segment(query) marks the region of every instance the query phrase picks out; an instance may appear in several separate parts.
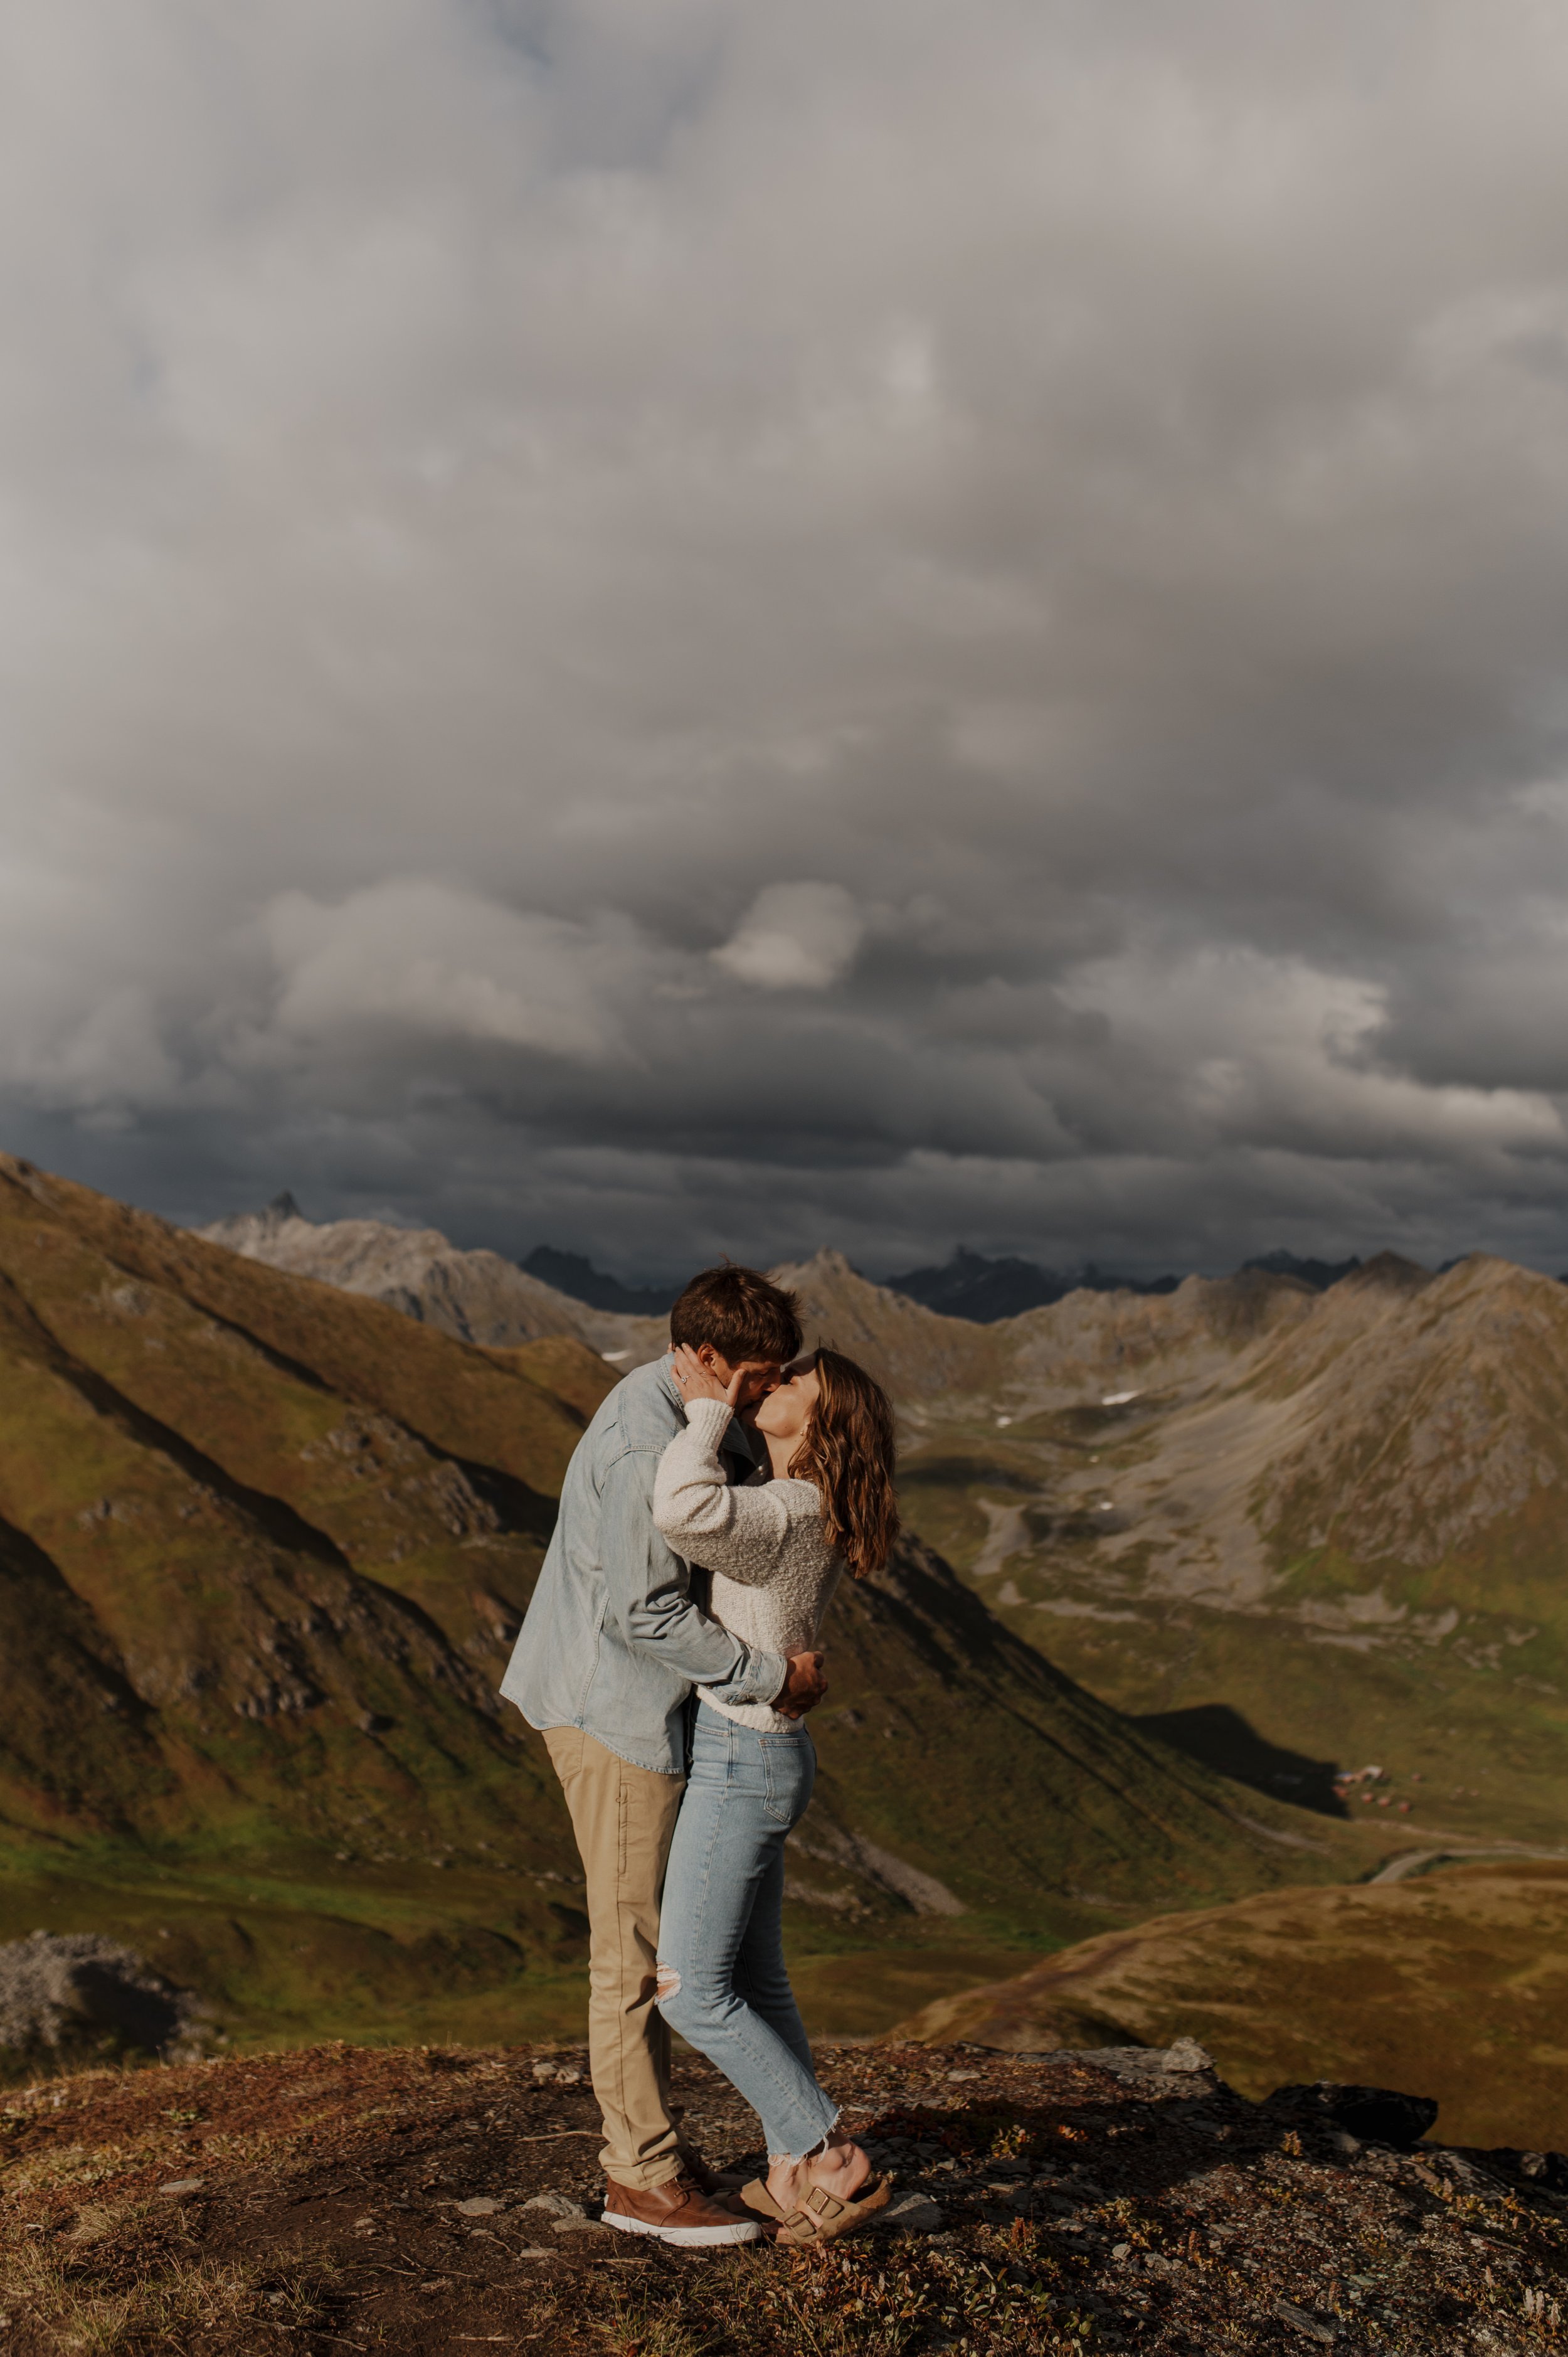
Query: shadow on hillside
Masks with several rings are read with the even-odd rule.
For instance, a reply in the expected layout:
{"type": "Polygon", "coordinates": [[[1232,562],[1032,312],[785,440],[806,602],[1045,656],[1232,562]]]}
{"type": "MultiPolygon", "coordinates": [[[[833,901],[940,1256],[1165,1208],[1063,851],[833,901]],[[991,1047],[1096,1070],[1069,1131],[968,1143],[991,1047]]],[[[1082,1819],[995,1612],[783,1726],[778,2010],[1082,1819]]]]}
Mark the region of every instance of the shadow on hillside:
{"type": "MultiPolygon", "coordinates": [[[[958,2149],[972,2165],[993,2147],[998,2130],[1022,2135],[1040,2160],[1073,2161],[1092,2181],[1064,2190],[1060,2179],[1038,2185],[1008,2206],[1081,2253],[1086,2224],[1089,2246],[1103,2250],[1110,2239],[1096,2222],[1081,2216],[1086,2202],[1131,2195],[1142,2203],[1184,2195],[1195,2178],[1213,2183],[1216,2160],[1222,2157],[1242,2180],[1234,2186],[1240,2214],[1263,2209],[1243,2175],[1263,2156],[1283,2148],[1300,2152],[1301,2115],[1277,2109],[1273,2097],[1253,2105],[1227,2087],[1200,2083],[1187,2099],[1171,2103],[1169,2086],[1158,2096],[1106,2071],[1103,2094],[1093,2090],[1093,2056],[994,2056],[1003,2066],[1045,2061],[1047,2070],[1070,2060],[1074,2084],[1022,2095],[1015,2084],[962,2108],[932,2105],[888,2089],[885,2107],[859,2130],[880,2161],[888,2145],[923,2136],[958,2149]],[[1228,2130],[1225,2152],[1218,2156],[1212,2138],[1221,2120],[1228,2130]],[[1126,2141],[1136,2137],[1135,2158],[1126,2141]]],[[[978,2063],[982,2051],[964,2047],[943,2050],[961,2067],[978,2063]]],[[[766,2156],[757,2149],[733,2159],[732,2167],[762,2166],[766,2156]]]]}
{"type": "Polygon", "coordinates": [[[1038,1477],[1030,1471],[1020,1470],[984,1454],[913,1457],[901,1468],[900,1487],[928,1486],[960,1488],[982,1480],[990,1487],[1031,1491],[1038,1491],[1038,1477]]]}
{"type": "Polygon", "coordinates": [[[1334,1790],[1335,1762],[1319,1760],[1272,1743],[1255,1730],[1240,1712],[1221,1703],[1134,1717],[1131,1723],[1203,1764],[1273,1798],[1330,1816],[1347,1818],[1349,1813],[1334,1790]]]}

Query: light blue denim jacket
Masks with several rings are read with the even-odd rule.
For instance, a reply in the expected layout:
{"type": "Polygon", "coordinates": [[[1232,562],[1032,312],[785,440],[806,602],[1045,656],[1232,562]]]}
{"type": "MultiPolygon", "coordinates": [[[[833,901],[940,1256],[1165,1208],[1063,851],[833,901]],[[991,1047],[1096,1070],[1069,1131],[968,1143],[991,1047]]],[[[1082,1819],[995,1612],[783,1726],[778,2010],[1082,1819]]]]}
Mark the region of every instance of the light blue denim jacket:
{"type": "MultiPolygon", "coordinates": [[[[601,1405],[574,1454],[564,1480],[554,1533],[500,1689],[535,1728],[576,1726],[633,1765],[672,1775],[685,1774],[683,1708],[695,1685],[731,1704],[768,1703],[781,1691],[789,1670],[785,1658],[749,1648],[709,1616],[691,1596],[691,1565],[672,1553],[652,1521],[655,1473],[663,1449],[685,1426],[684,1408],[665,1359],[630,1373],[601,1405]]],[[[722,1446],[750,1469],[755,1461],[745,1429],[732,1421],[722,1446]]]]}

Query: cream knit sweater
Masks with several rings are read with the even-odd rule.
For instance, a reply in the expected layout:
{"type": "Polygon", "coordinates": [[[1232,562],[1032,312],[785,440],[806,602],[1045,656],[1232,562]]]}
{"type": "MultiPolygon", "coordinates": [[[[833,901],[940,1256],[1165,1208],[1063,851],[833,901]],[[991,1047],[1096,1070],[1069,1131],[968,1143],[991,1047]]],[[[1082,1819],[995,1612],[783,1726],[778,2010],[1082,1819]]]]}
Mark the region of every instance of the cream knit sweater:
{"type": "MultiPolygon", "coordinates": [[[[656,1475],[652,1519],[675,1553],[712,1574],[712,1616],[746,1643],[784,1656],[812,1647],[839,1577],[841,1563],[823,1534],[819,1488],[806,1480],[757,1480],[729,1486],[717,1452],[732,1414],[723,1401],[698,1399],[686,1403],[687,1429],[664,1449],[656,1475]]],[[[703,1704],[743,1725],[766,1732],[790,1732],[798,1724],[766,1705],[724,1705],[703,1693],[703,1704]]]]}

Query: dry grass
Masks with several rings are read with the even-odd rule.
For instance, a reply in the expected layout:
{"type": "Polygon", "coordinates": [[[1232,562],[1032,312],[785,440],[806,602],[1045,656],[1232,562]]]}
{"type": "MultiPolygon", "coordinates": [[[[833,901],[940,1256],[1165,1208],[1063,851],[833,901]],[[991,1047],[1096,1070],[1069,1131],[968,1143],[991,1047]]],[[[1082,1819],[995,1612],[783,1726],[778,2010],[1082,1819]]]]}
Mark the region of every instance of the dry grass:
{"type": "Polygon", "coordinates": [[[88,2211],[66,2243],[45,2243],[25,2231],[12,2233],[0,2247],[4,2256],[1,2309],[7,2350],[27,2357],[34,2352],[93,2352],[95,2357],[209,2357],[220,2352],[287,2345],[273,2335],[308,2332],[325,2324],[318,2276],[289,2274],[232,2260],[219,2263],[194,2251],[179,2220],[154,2219],[145,2205],[134,2205],[100,2229],[88,2211]]]}
{"type": "Polygon", "coordinates": [[[861,2242],[791,2256],[753,2252],[730,2262],[723,2276],[678,2290],[667,2282],[649,2288],[611,2287],[608,2313],[596,2318],[594,2329],[607,2357],[701,2357],[738,2347],[798,2352],[801,2357],[908,2357],[911,2352],[950,2347],[968,2357],[1076,2357],[1090,2330],[1087,2319],[1062,2306],[1032,2244],[997,2233],[984,2255],[934,2247],[896,2253],[861,2242]]]}

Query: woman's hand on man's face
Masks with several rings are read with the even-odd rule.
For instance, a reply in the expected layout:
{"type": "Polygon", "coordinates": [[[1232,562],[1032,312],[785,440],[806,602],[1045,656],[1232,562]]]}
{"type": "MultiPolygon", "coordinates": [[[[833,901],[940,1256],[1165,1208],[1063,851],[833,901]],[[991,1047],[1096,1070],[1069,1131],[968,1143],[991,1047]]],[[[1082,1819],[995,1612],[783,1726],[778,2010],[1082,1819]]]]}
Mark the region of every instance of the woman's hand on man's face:
{"type": "Polygon", "coordinates": [[[691,1346],[682,1345],[675,1348],[672,1353],[672,1375],[685,1400],[710,1399],[725,1403],[734,1414],[737,1406],[747,1372],[744,1367],[736,1372],[726,1384],[712,1371],[703,1365],[696,1351],[691,1346]]]}

